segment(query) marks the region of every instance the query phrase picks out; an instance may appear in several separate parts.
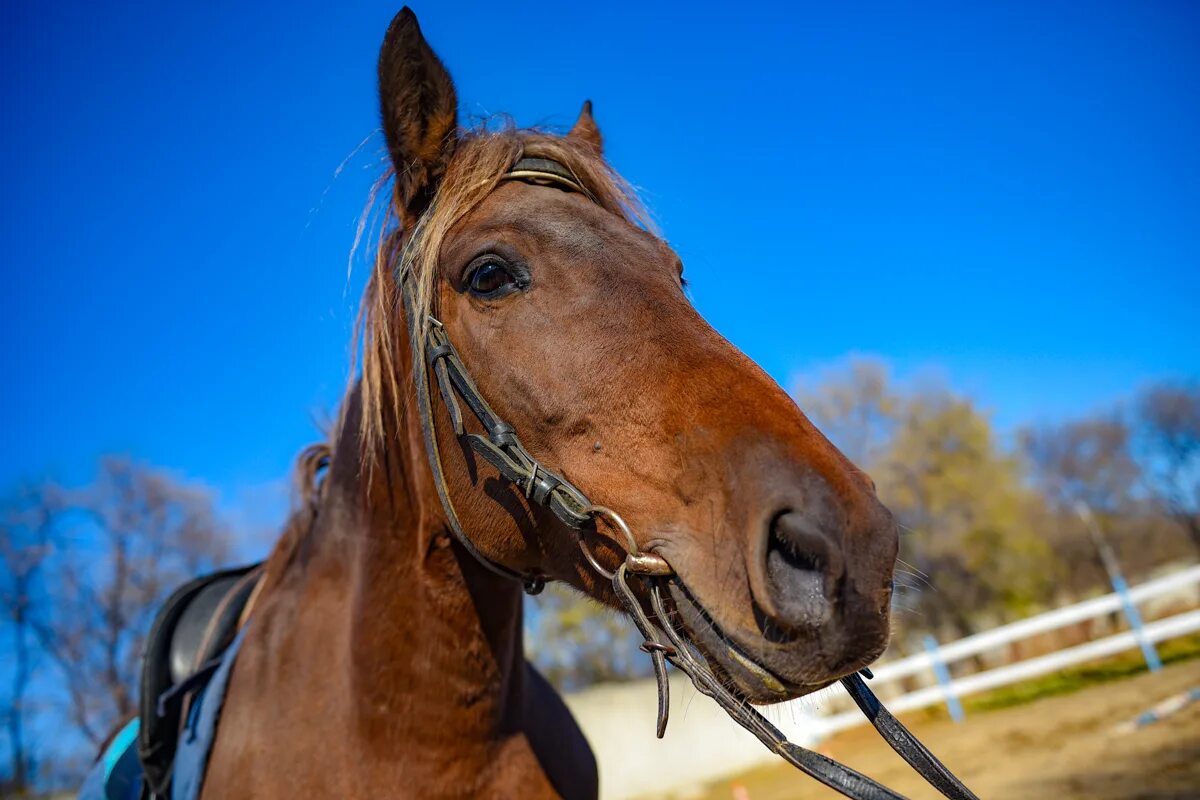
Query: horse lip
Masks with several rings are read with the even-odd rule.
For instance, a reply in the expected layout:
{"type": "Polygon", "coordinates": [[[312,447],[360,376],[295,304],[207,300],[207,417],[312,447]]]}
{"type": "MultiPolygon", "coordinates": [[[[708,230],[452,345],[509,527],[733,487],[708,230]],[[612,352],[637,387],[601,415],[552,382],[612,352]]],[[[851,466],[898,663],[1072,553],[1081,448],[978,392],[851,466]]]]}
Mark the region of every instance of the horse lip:
{"type": "Polygon", "coordinates": [[[758,702],[780,702],[814,691],[818,686],[800,686],[784,679],[769,670],[741,648],[722,628],[687,588],[677,575],[669,584],[670,593],[691,635],[688,639],[702,651],[709,666],[720,670],[736,684],[746,684],[750,680],[769,695],[769,699],[753,701],[758,702]],[[712,636],[699,626],[689,624],[683,612],[686,608],[699,617],[711,628],[712,636]]]}

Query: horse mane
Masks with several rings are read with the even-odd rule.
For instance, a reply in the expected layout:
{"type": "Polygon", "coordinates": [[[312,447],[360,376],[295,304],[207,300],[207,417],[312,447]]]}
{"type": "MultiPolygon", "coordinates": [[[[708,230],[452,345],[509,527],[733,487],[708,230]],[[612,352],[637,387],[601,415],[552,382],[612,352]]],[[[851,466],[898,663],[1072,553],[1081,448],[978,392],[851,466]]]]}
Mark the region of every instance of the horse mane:
{"type": "MultiPolygon", "coordinates": [[[[380,178],[372,192],[356,244],[379,196],[391,196],[379,223],[372,269],[359,308],[352,351],[359,361],[357,380],[362,403],[359,431],[362,464],[369,472],[386,445],[385,419],[408,394],[397,371],[401,355],[410,342],[402,321],[401,293],[396,279],[397,267],[412,271],[417,280],[416,309],[422,317],[434,312],[436,264],[443,243],[450,230],[496,188],[503,175],[523,156],[552,159],[570,170],[594,202],[644,230],[657,231],[634,189],[612,169],[591,144],[581,139],[556,135],[537,129],[519,129],[507,121],[497,129],[485,123],[459,133],[454,153],[437,190],[436,200],[408,231],[400,227],[395,195],[384,191],[394,175],[390,171],[380,178]]],[[[356,369],[351,370],[352,387],[356,369]]]]}
{"type": "Polygon", "coordinates": [[[281,580],[288,566],[295,561],[301,549],[301,544],[313,530],[323,494],[324,476],[332,457],[333,448],[329,441],[307,445],[297,457],[293,472],[293,508],[267,560],[261,585],[256,594],[281,580]]]}

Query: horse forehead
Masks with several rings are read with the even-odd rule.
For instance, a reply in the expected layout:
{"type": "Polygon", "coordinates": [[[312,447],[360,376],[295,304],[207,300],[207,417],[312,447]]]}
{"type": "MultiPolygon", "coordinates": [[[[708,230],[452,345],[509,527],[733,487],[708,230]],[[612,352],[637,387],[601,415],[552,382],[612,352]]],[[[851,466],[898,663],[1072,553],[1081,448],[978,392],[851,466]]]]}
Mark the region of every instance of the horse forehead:
{"type": "Polygon", "coordinates": [[[584,254],[599,257],[619,251],[624,259],[636,254],[651,259],[662,257],[665,246],[660,240],[621,217],[600,207],[584,195],[552,187],[533,185],[514,181],[504,184],[485,200],[468,220],[477,236],[511,236],[526,240],[547,254],[559,248],[574,255],[584,254]]]}

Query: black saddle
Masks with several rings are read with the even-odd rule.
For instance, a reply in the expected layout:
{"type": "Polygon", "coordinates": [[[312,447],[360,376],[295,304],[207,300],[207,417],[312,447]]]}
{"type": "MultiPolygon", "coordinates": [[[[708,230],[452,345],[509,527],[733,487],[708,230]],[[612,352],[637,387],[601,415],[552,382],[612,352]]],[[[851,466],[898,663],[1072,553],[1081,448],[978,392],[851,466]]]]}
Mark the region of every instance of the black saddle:
{"type": "Polygon", "coordinates": [[[186,697],[205,683],[219,661],[220,655],[236,636],[241,615],[262,573],[261,563],[218,572],[195,579],[176,590],[158,612],[147,637],[142,663],[139,705],[138,755],[143,767],[143,797],[169,796],[172,765],[182,724],[186,697]]]}

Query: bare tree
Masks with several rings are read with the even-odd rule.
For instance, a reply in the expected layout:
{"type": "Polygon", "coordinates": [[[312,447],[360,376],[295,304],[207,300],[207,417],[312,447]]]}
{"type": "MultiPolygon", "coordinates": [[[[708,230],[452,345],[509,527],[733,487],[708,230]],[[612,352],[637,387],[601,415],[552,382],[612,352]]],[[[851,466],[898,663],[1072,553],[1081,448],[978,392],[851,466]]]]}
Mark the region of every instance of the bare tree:
{"type": "Polygon", "coordinates": [[[0,794],[13,797],[29,796],[33,788],[35,761],[26,734],[31,710],[29,706],[30,686],[38,656],[31,631],[39,576],[47,555],[50,520],[38,489],[23,486],[7,503],[0,525],[0,608],[11,642],[8,691],[0,708],[10,752],[8,774],[0,783],[0,794]]]}
{"type": "MultiPolygon", "coordinates": [[[[1115,411],[1053,425],[1043,425],[1021,431],[1019,437],[1022,452],[1034,484],[1046,499],[1049,509],[1044,533],[1065,569],[1060,570],[1059,578],[1068,595],[1077,595],[1108,582],[1094,545],[1076,510],[1081,503],[1093,514],[1106,535],[1123,554],[1134,553],[1135,545],[1144,547],[1145,541],[1136,541],[1145,528],[1131,523],[1139,515],[1136,499],[1141,470],[1132,453],[1132,434],[1126,421],[1115,411]]],[[[1127,565],[1137,568],[1137,563],[1123,558],[1127,565]]]]}
{"type": "MultiPolygon", "coordinates": [[[[1020,440],[1035,484],[1049,502],[1053,522],[1045,530],[1060,561],[1071,566],[1059,574],[1064,588],[1074,595],[1107,582],[1088,532],[1076,514],[1075,507],[1082,502],[1094,515],[1105,536],[1116,549],[1125,568],[1134,574],[1182,556],[1181,540],[1164,510],[1174,487],[1181,485],[1182,474],[1172,478],[1170,469],[1156,477],[1152,471],[1163,467],[1170,460],[1162,455],[1169,437],[1151,434],[1155,426],[1137,421],[1144,412],[1129,416],[1112,412],[1057,425],[1023,431],[1020,440]],[[1163,493],[1162,500],[1155,501],[1155,492],[1163,493]]],[[[1187,519],[1181,508],[1180,521],[1187,519]]]]}
{"type": "Polygon", "coordinates": [[[1020,436],[1022,448],[1029,461],[1034,479],[1047,497],[1058,507],[1069,508],[1081,501],[1098,514],[1115,515],[1127,509],[1134,496],[1142,471],[1133,456],[1130,428],[1116,413],[1069,422],[1058,426],[1044,426],[1023,431],[1020,436]]]}
{"type": "Polygon", "coordinates": [[[1138,453],[1143,464],[1148,488],[1170,516],[1185,529],[1196,549],[1200,550],[1200,382],[1176,384],[1158,384],[1142,393],[1136,405],[1134,423],[1137,434],[1138,453]]]}
{"type": "Polygon", "coordinates": [[[210,496],[197,488],[186,486],[164,473],[123,458],[103,458],[96,481],[82,490],[47,493],[44,513],[51,522],[47,539],[51,549],[43,571],[45,602],[31,614],[31,625],[40,647],[61,673],[68,717],[84,736],[97,745],[117,721],[135,712],[137,672],[145,634],[157,606],[173,588],[199,572],[213,568],[227,559],[229,536],[216,520],[210,496]]]}

